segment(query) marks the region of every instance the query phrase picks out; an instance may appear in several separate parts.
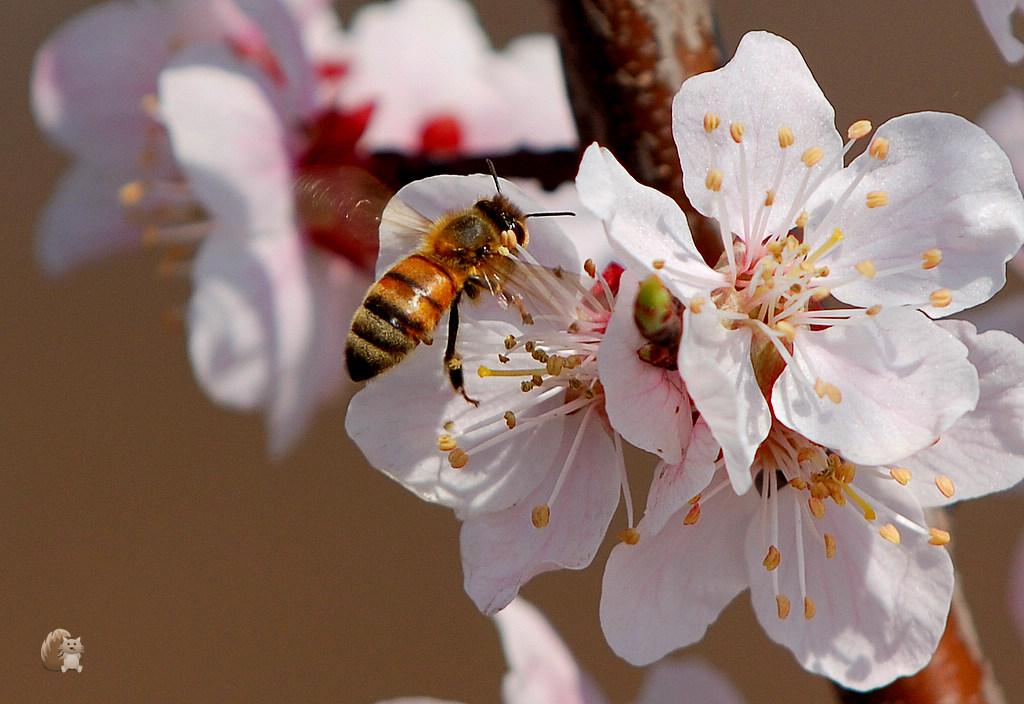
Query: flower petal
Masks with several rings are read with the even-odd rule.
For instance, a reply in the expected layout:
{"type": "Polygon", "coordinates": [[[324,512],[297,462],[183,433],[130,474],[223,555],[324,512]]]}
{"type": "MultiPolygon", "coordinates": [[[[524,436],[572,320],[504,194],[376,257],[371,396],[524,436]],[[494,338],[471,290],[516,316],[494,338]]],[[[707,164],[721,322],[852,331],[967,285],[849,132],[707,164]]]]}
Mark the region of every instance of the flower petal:
{"type": "Polygon", "coordinates": [[[63,177],[40,217],[35,244],[37,261],[49,275],[60,275],[79,265],[107,255],[138,248],[141,236],[138,226],[128,222],[125,209],[118,199],[119,189],[132,178],[124,171],[82,160],[71,168],[63,177]]]}
{"type": "Polygon", "coordinates": [[[638,272],[658,272],[672,291],[684,301],[725,284],[724,276],[708,267],[695,247],[685,215],[672,199],[656,190],[637,183],[606,148],[593,144],[585,152],[576,181],[581,200],[588,209],[604,221],[613,250],[619,263],[638,272]],[[655,269],[654,262],[664,262],[664,269],[655,269]]]}
{"type": "Polygon", "coordinates": [[[712,665],[698,658],[692,658],[682,661],[667,659],[654,664],[648,671],[636,704],[744,704],[744,698],[734,684],[712,665]]]}
{"type": "Polygon", "coordinates": [[[914,480],[908,485],[924,506],[942,505],[1007,489],[1024,479],[1024,353],[1024,343],[1008,333],[995,330],[978,335],[970,323],[950,320],[940,324],[968,347],[968,361],[978,369],[980,395],[976,409],[967,413],[941,435],[935,444],[899,463],[911,471],[914,480]],[[941,476],[950,477],[956,493],[948,498],[936,488],[935,479],[941,476]]]}
{"type": "Polygon", "coordinates": [[[539,610],[524,599],[517,598],[494,616],[499,632],[509,669],[502,681],[503,704],[602,704],[605,700],[577,663],[571,652],[539,610]]]}
{"type": "MultiPolygon", "coordinates": [[[[371,464],[425,500],[455,508],[464,517],[504,509],[524,499],[544,480],[535,467],[551,465],[562,444],[563,423],[524,423],[530,416],[542,414],[553,402],[535,404],[521,392],[519,381],[513,378],[491,378],[485,383],[474,374],[466,375],[467,393],[481,404],[473,406],[452,389],[442,362],[446,318],[440,322],[433,346],[420,346],[393,369],[370,381],[351,400],[346,418],[346,429],[371,464]],[[445,427],[449,422],[462,447],[466,447],[470,457],[467,465],[455,470],[444,452],[438,449],[439,436],[449,433],[445,427]],[[510,432],[501,415],[507,409],[524,414],[515,428],[515,442],[501,442],[501,435],[510,432]],[[472,446],[490,440],[496,443],[476,454],[472,446]],[[381,433],[381,428],[401,428],[401,434],[381,433]]],[[[503,340],[510,334],[517,336],[523,333],[510,324],[482,323],[472,336],[460,336],[460,350],[465,368],[472,369],[483,363],[490,364],[495,350],[503,349],[503,340]]],[[[510,364],[527,364],[522,358],[513,355],[510,364]]]]}
{"type": "Polygon", "coordinates": [[[816,179],[843,166],[838,157],[843,143],[834,126],[834,111],[815,81],[798,50],[787,40],[766,32],[749,32],[742,38],[732,59],[723,68],[686,79],[673,102],[673,128],[684,176],[684,190],[691,203],[700,213],[716,219],[746,242],[762,240],[765,234],[789,231],[799,212],[792,212],[808,170],[800,158],[808,148],[822,147],[826,157],[811,170],[816,179]],[[705,182],[710,169],[721,169],[724,179],[720,192],[710,191],[705,182]],[[755,219],[764,207],[767,191],[773,191],[774,201],[765,221],[755,232],[755,219]],[[721,126],[709,134],[704,127],[705,115],[710,112],[721,118],[721,126]],[[791,130],[795,141],[785,149],[780,147],[779,129],[785,127],[791,130]],[[730,137],[730,125],[743,125],[742,145],[730,137]]]}
{"type": "Polygon", "coordinates": [[[252,237],[273,233],[293,223],[292,172],[285,126],[269,95],[265,79],[220,46],[197,46],[181,51],[161,74],[159,84],[162,110],[176,156],[196,192],[225,229],[252,237]]]}
{"type": "Polygon", "coordinates": [[[558,453],[542,465],[530,458],[530,468],[551,467],[547,475],[532,493],[505,510],[470,518],[464,522],[461,533],[461,550],[465,575],[465,589],[481,611],[488,614],[502,608],[514,598],[520,587],[536,574],[561,568],[581,569],[589,565],[602,541],[619,500],[621,485],[621,467],[611,459],[617,454],[612,440],[592,406],[580,416],[565,420],[565,430],[558,453]],[[550,521],[546,527],[536,528],[531,519],[533,509],[540,505],[550,505],[550,521]],[[552,492],[560,477],[564,480],[554,501],[549,503],[552,492]],[[570,461],[564,477],[560,476],[566,461],[570,461]]]}
{"type": "Polygon", "coordinates": [[[684,446],[689,438],[692,425],[689,400],[678,372],[663,369],[641,362],[636,353],[646,342],[639,332],[632,316],[638,280],[628,269],[622,276],[614,311],[608,323],[604,338],[598,351],[598,371],[605,393],[605,406],[611,426],[634,446],[654,453],[670,464],[679,464],[682,460],[684,446]]]}
{"type": "Polygon", "coordinates": [[[838,281],[831,293],[844,302],[863,307],[880,304],[917,306],[933,317],[947,316],[986,301],[1005,284],[1005,264],[1024,244],[1024,201],[1007,157],[983,130],[958,116],[941,113],[918,113],[894,118],[880,127],[875,137],[889,140],[888,156],[880,163],[865,151],[842,173],[832,177],[808,201],[807,243],[814,249],[838,227],[844,234],[843,244],[820,259],[838,281]],[[938,288],[952,291],[952,303],[940,308],[932,306],[928,296],[938,288]],[[863,260],[871,260],[877,272],[872,279],[858,275],[854,267],[863,260]],[[942,262],[932,268],[922,268],[924,252],[940,249],[942,262]],[[868,193],[886,192],[889,204],[869,209],[868,193]],[[837,209],[836,204],[865,169],[869,171],[837,209]],[[889,276],[886,271],[907,268],[889,276]]]}
{"type": "Polygon", "coordinates": [[[846,325],[836,325],[820,331],[800,330],[794,343],[793,361],[778,378],[772,393],[772,407],[778,420],[811,440],[833,449],[857,464],[878,465],[897,461],[930,445],[960,417],[974,408],[978,398],[977,372],[967,360],[967,347],[916,310],[886,307],[880,313],[846,325]],[[836,387],[842,396],[838,403],[827,395],[819,397],[813,388],[818,380],[836,387]]]}
{"type": "Polygon", "coordinates": [[[640,540],[634,545],[620,543],[611,552],[605,569],[600,610],[602,627],[609,644],[619,656],[638,666],[654,662],[673,650],[698,641],[721,611],[748,583],[742,556],[742,536],[759,499],[752,492],[740,497],[727,489],[717,494],[696,523],[686,526],[679,514],[655,535],[647,531],[644,520],[639,524],[640,540]]]}
{"type": "Polygon", "coordinates": [[[857,475],[857,490],[870,499],[879,517],[871,523],[849,502],[843,507],[830,507],[821,520],[812,517],[803,500],[803,493],[788,487],[778,492],[780,566],[770,573],[762,564],[767,543],[760,521],[752,521],[746,537],[746,554],[754,611],[768,635],[794,652],[805,669],[829,677],[848,689],[867,690],[887,684],[897,677],[912,674],[928,663],[943,632],[953,589],[953,565],[945,549],[928,543],[929,534],[903,528],[899,546],[889,543],[878,534],[880,524],[902,525],[896,513],[922,526],[924,515],[914,499],[894,482],[874,479],[864,472],[857,475]],[[775,594],[785,595],[792,603],[792,614],[780,620],[775,594]],[[835,537],[837,551],[828,559],[822,536],[825,532],[835,537]],[[806,618],[802,599],[805,594],[817,605],[813,618],[806,618]],[[773,579],[778,579],[778,592],[773,585],[773,579]],[[806,586],[801,588],[801,572],[806,586]]]}
{"type": "Polygon", "coordinates": [[[975,0],[975,4],[985,25],[1007,63],[1016,63],[1024,59],[1024,44],[1013,35],[1013,26],[1012,17],[1014,13],[1021,9],[1022,3],[1018,0],[975,0]]]}
{"type": "Polygon", "coordinates": [[[751,331],[747,327],[728,331],[707,302],[703,312],[696,314],[689,308],[684,313],[683,333],[679,354],[679,369],[691,399],[722,449],[727,470],[736,492],[742,494],[752,486],[750,468],[757,448],[767,436],[772,422],[771,412],[758,385],[750,359],[751,331]]]}
{"type": "Polygon", "coordinates": [[[645,525],[651,533],[658,533],[668,520],[682,508],[689,508],[691,501],[708,486],[716,470],[716,460],[720,453],[720,446],[713,436],[705,421],[701,417],[695,425],[682,462],[673,466],[664,462],[659,464],[650,488],[644,516],[645,525]]]}

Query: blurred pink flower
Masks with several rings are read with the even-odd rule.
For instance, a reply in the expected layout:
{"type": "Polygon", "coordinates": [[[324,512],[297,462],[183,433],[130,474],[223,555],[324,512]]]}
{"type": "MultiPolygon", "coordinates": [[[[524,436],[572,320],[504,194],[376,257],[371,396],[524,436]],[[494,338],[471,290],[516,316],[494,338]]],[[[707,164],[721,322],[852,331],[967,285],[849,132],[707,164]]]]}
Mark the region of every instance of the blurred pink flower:
{"type": "MultiPolygon", "coordinates": [[[[568,648],[541,613],[522,598],[515,600],[493,617],[498,628],[509,669],[502,681],[502,700],[504,704],[603,704],[607,701],[589,675],[581,670],[568,648]]],[[[733,685],[711,665],[696,659],[683,661],[662,661],[650,669],[635,704],[742,704],[743,698],[733,685]]],[[[388,700],[378,704],[458,704],[453,702],[421,697],[388,700]]]]}
{"type": "MultiPolygon", "coordinates": [[[[431,75],[442,94],[462,85],[459,101],[446,103],[446,115],[460,125],[478,124],[477,105],[491,100],[491,90],[507,101],[504,117],[556,115],[555,125],[568,113],[564,94],[547,89],[562,82],[551,38],[538,40],[545,48],[499,59],[489,49],[472,15],[457,1],[443,4],[449,14],[425,17],[419,0],[404,0],[397,9],[372,6],[357,12],[352,37],[342,35],[329,4],[320,0],[166,0],[160,3],[109,2],[92,8],[63,26],[38,52],[33,78],[33,102],[40,126],[77,159],[42,216],[37,241],[40,263],[53,274],[111,252],[133,248],[143,241],[199,249],[189,267],[195,288],[188,309],[189,353],[199,384],[215,402],[236,409],[266,413],[270,454],[280,456],[301,436],[317,408],[335,394],[342,378],[341,349],[345,328],[369,281],[366,272],[376,252],[376,230],[350,226],[355,217],[338,217],[328,228],[304,221],[295,213],[296,178],[344,165],[367,169],[370,145],[360,142],[370,125],[380,135],[389,134],[409,151],[438,152],[422,138],[437,116],[434,103],[415,107],[399,100],[405,90],[429,89],[431,75]],[[397,52],[391,40],[385,68],[378,48],[366,55],[366,32],[404,37],[397,52]],[[458,43],[464,62],[436,48],[435,29],[478,40],[458,43]],[[544,89],[528,107],[521,104],[524,75],[544,89]],[[476,95],[482,71],[491,71],[486,97],[476,95]],[[395,109],[406,110],[401,125],[386,118],[395,109]],[[412,67],[426,72],[411,83],[412,67]],[[386,22],[361,20],[365,12],[386,22]]],[[[510,145],[482,127],[469,142],[442,142],[447,154],[465,154],[464,144],[493,153],[510,145]]],[[[548,126],[538,143],[570,147],[576,137],[548,126]]],[[[365,186],[383,207],[382,186],[367,175],[366,183],[346,182],[351,189],[365,186]]],[[[344,203],[358,201],[363,192],[354,189],[344,203]]]]}
{"type": "Polygon", "coordinates": [[[1024,56],[1024,44],[1013,35],[1013,15],[1024,8],[1023,0],[974,0],[983,21],[1005,60],[1010,63],[1018,63],[1024,56]]]}

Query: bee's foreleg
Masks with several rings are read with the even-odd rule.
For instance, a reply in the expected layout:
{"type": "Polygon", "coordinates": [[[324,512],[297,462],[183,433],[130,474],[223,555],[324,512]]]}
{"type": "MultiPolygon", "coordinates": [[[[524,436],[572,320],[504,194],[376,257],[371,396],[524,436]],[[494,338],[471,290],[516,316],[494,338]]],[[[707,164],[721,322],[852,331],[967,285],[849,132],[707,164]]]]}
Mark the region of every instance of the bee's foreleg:
{"type": "Polygon", "coordinates": [[[454,389],[460,393],[468,402],[478,406],[479,402],[471,398],[466,394],[461,359],[456,350],[456,345],[459,322],[458,308],[461,294],[454,299],[450,311],[448,329],[448,336],[444,359],[444,363],[449,375],[450,381],[454,389]]]}

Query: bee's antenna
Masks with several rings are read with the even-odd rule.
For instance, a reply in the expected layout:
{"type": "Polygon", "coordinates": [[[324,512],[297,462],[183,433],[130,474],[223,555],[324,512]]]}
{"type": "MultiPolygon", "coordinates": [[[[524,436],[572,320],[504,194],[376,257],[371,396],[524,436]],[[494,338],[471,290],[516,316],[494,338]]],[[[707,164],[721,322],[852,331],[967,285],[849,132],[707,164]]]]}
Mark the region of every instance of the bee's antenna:
{"type": "Polygon", "coordinates": [[[575,216],[577,213],[570,211],[553,211],[549,212],[542,212],[530,213],[523,215],[523,219],[534,217],[564,216],[575,216]]]}
{"type": "Polygon", "coordinates": [[[501,192],[497,174],[496,169],[491,159],[487,158],[486,162],[489,168],[489,170],[493,178],[496,190],[500,195],[501,192]]]}

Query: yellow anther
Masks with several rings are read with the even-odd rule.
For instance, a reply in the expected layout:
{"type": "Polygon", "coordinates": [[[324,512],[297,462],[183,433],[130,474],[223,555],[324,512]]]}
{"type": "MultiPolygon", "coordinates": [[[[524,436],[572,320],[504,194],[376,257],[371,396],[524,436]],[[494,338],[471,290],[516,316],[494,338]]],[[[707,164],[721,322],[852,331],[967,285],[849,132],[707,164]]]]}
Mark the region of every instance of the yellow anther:
{"type": "Polygon", "coordinates": [[[690,505],[694,505],[698,503],[702,495],[703,494],[699,493],[697,495],[691,498],[688,502],[690,505]]]}
{"type": "Polygon", "coordinates": [[[849,484],[854,481],[856,474],[856,466],[852,463],[848,461],[844,461],[839,466],[835,474],[837,480],[844,483],[849,484]]]}
{"type": "Polygon", "coordinates": [[[516,424],[516,418],[514,412],[508,409],[503,416],[509,429],[513,429],[516,424]]]}
{"type": "Polygon", "coordinates": [[[821,286],[819,287],[815,287],[811,293],[811,297],[815,300],[819,301],[824,299],[831,295],[830,287],[821,286]]]}
{"type": "Polygon", "coordinates": [[[706,187],[710,190],[716,192],[720,191],[723,183],[724,175],[721,169],[714,168],[709,170],[706,177],[706,187]]]}
{"type": "Polygon", "coordinates": [[[868,150],[871,157],[881,161],[887,157],[890,145],[888,139],[884,138],[876,137],[872,142],[868,150]]]}
{"type": "Polygon", "coordinates": [[[593,259],[588,258],[584,263],[583,267],[588,276],[592,278],[596,278],[596,265],[593,259]]]}
{"type": "Polygon", "coordinates": [[[692,298],[689,306],[692,313],[696,314],[700,313],[705,302],[706,302],[704,298],[700,296],[692,298]]]}
{"type": "Polygon", "coordinates": [[[536,528],[543,528],[548,525],[550,518],[550,507],[544,504],[533,507],[531,514],[531,521],[536,528]]]}
{"type": "Polygon", "coordinates": [[[885,191],[871,191],[866,196],[866,204],[868,208],[875,208],[888,205],[889,201],[888,193],[885,191]]]}
{"type": "Polygon", "coordinates": [[[123,207],[130,207],[139,203],[146,194],[148,190],[146,184],[140,181],[133,181],[125,184],[119,189],[118,195],[118,199],[123,207]]]}
{"type": "Polygon", "coordinates": [[[827,559],[831,559],[835,555],[836,551],[836,542],[834,537],[830,534],[826,533],[824,536],[824,540],[826,551],[826,555],[827,559]]]}
{"type": "Polygon", "coordinates": [[[808,483],[801,477],[795,477],[789,481],[789,485],[796,489],[800,491],[808,489],[808,483]]]}
{"type": "Polygon", "coordinates": [[[531,381],[522,381],[521,384],[521,391],[525,393],[531,391],[534,387],[531,381]]]}
{"type": "Polygon", "coordinates": [[[795,222],[796,227],[801,228],[805,227],[809,219],[809,214],[807,211],[803,211],[797,218],[795,222]]]}
{"type": "Polygon", "coordinates": [[[552,376],[558,376],[562,370],[564,361],[563,358],[556,355],[551,355],[546,362],[547,373],[552,376]]]}
{"type": "Polygon", "coordinates": [[[836,404],[840,403],[842,399],[841,391],[834,385],[819,378],[814,382],[814,390],[820,399],[827,397],[830,401],[836,404]]]}
{"type": "Polygon", "coordinates": [[[900,485],[907,485],[912,478],[912,473],[907,468],[892,468],[890,470],[890,474],[900,485]]]}
{"type": "Polygon", "coordinates": [[[781,621],[787,618],[790,612],[790,603],[787,597],[780,595],[776,596],[778,616],[781,621]]]}
{"type": "Polygon", "coordinates": [[[449,453],[448,460],[451,467],[455,469],[459,469],[466,466],[470,457],[465,451],[460,448],[456,448],[449,453]]]}
{"type": "Polygon", "coordinates": [[[448,452],[455,449],[457,446],[457,442],[452,435],[446,433],[439,436],[438,439],[438,449],[444,452],[448,452]]]}
{"type": "Polygon", "coordinates": [[[631,527],[623,530],[618,536],[620,541],[628,545],[633,545],[637,544],[640,538],[638,531],[634,528],[631,527]]]}
{"type": "Polygon", "coordinates": [[[867,259],[856,264],[855,267],[859,273],[868,278],[874,278],[876,272],[876,268],[874,264],[871,260],[867,259]]]}
{"type": "Polygon", "coordinates": [[[942,250],[935,248],[934,249],[930,249],[922,253],[922,268],[928,270],[936,267],[942,262],[942,250]]]}
{"type": "Polygon", "coordinates": [[[444,423],[443,427],[445,431],[452,432],[455,428],[455,424],[453,420],[449,420],[444,423]]]}
{"type": "Polygon", "coordinates": [[[872,129],[872,123],[868,120],[858,120],[850,125],[847,132],[848,139],[855,140],[863,137],[870,133],[872,129]]]}
{"type": "Polygon", "coordinates": [[[652,262],[652,267],[657,270],[661,270],[665,265],[665,260],[656,260],[652,262]]]}
{"type": "Polygon", "coordinates": [[[813,496],[808,499],[808,505],[812,514],[815,518],[820,519],[824,517],[826,508],[824,503],[821,498],[813,496]]]}
{"type": "Polygon", "coordinates": [[[804,152],[801,157],[801,161],[809,168],[814,166],[821,161],[825,154],[823,148],[819,146],[813,146],[804,152]]]}
{"type": "Polygon", "coordinates": [[[875,304],[865,310],[865,314],[869,316],[874,316],[881,312],[882,308],[881,304],[875,304]]]}
{"type": "Polygon", "coordinates": [[[695,524],[699,519],[701,511],[699,503],[693,505],[684,518],[683,524],[687,526],[695,524]]]}
{"type": "Polygon", "coordinates": [[[951,479],[944,475],[940,475],[935,478],[935,483],[940,492],[947,498],[952,498],[955,492],[955,488],[951,479]]]}
{"type": "Polygon", "coordinates": [[[708,112],[704,115],[703,124],[704,128],[707,133],[711,133],[720,126],[721,119],[716,113],[708,112]]]}
{"type": "Polygon", "coordinates": [[[944,288],[935,290],[929,295],[929,299],[932,306],[938,308],[948,307],[952,301],[952,291],[944,288]]]}
{"type": "Polygon", "coordinates": [[[504,340],[504,346],[507,350],[511,350],[515,348],[516,344],[516,340],[512,335],[508,335],[504,340]]]}
{"type": "Polygon", "coordinates": [[[901,541],[901,537],[899,532],[893,524],[889,523],[879,529],[880,536],[895,545],[900,545],[901,541]]]}
{"type": "Polygon", "coordinates": [[[764,203],[765,207],[770,207],[773,205],[776,194],[774,190],[767,190],[766,193],[766,197],[764,203]]]}
{"type": "Polygon", "coordinates": [[[775,570],[779,565],[781,561],[781,556],[779,551],[776,546],[772,545],[769,548],[762,564],[769,571],[775,570]]]}
{"type": "Polygon", "coordinates": [[[930,538],[928,543],[939,546],[948,544],[951,538],[950,534],[946,531],[932,527],[929,531],[930,538]]]}
{"type": "Polygon", "coordinates": [[[152,119],[157,122],[163,122],[160,111],[160,102],[158,96],[153,93],[146,93],[140,100],[139,104],[143,112],[152,119]]]}
{"type": "Polygon", "coordinates": [[[795,138],[792,129],[787,126],[783,126],[778,129],[779,146],[784,149],[793,145],[795,138]]]}
{"type": "Polygon", "coordinates": [[[775,324],[775,329],[781,333],[792,343],[795,339],[797,328],[793,324],[786,321],[780,321],[775,324]]]}
{"type": "Polygon", "coordinates": [[[813,600],[809,597],[804,597],[804,611],[805,619],[810,620],[815,616],[816,612],[816,606],[813,600]]]}
{"type": "Polygon", "coordinates": [[[743,122],[730,123],[730,137],[737,143],[742,143],[745,130],[743,122]]]}

